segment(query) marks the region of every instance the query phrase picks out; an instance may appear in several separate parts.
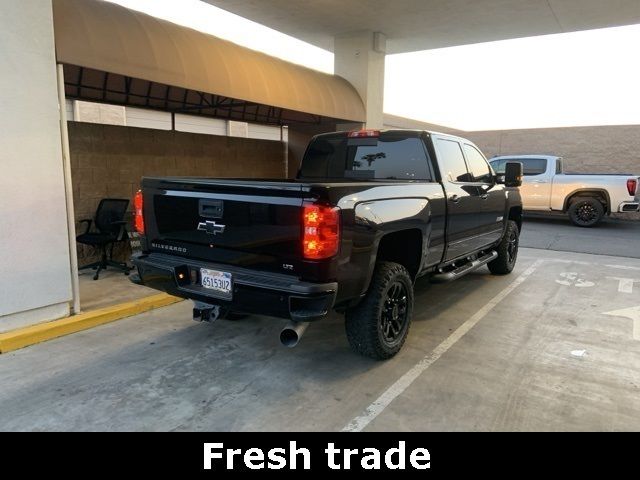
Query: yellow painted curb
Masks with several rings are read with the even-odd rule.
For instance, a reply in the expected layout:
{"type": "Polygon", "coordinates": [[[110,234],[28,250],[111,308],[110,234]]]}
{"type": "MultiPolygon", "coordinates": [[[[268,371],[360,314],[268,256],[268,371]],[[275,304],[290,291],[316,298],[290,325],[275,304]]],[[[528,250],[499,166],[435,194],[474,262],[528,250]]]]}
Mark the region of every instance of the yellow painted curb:
{"type": "Polygon", "coordinates": [[[49,322],[39,324],[2,333],[0,333],[0,353],[4,353],[94,327],[182,301],[183,299],[163,293],[108,307],[49,322]]]}

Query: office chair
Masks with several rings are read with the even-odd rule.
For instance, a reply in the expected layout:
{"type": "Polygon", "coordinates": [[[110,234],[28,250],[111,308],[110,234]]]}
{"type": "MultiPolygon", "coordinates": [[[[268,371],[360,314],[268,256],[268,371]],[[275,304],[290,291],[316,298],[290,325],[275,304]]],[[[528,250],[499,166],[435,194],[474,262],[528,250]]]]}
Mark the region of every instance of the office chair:
{"type": "Polygon", "coordinates": [[[127,241],[129,237],[126,228],[126,222],[124,218],[129,202],[127,199],[112,199],[106,198],[101,200],[97,209],[94,220],[88,219],[81,220],[80,223],[87,223],[86,231],[76,237],[78,243],[100,248],[101,252],[101,257],[99,261],[81,267],[80,270],[91,268],[97,270],[92,280],[98,280],[100,272],[110,266],[122,271],[127,276],[131,268],[125,263],[121,263],[113,261],[113,251],[115,243],[127,241]],[[93,223],[98,231],[90,232],[93,223]],[[109,246],[111,247],[109,254],[106,253],[109,246]]]}

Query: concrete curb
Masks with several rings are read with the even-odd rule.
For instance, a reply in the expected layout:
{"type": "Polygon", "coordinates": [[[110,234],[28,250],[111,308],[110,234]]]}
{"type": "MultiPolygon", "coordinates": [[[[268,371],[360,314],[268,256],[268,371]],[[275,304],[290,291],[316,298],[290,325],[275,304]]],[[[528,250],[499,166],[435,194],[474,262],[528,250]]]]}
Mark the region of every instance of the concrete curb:
{"type": "Polygon", "coordinates": [[[137,300],[99,309],[58,320],[43,323],[6,332],[0,334],[0,353],[5,353],[32,345],[115,321],[178,302],[184,299],[162,293],[137,300]]]}

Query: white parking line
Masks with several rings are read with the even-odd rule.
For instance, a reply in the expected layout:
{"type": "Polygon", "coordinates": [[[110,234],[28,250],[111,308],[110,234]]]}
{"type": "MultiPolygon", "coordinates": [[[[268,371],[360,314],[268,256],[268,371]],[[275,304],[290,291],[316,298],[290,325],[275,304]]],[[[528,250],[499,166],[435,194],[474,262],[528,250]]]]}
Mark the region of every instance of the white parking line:
{"type": "Polygon", "coordinates": [[[432,351],[393,384],[359,415],[346,425],[342,430],[346,432],[356,432],[361,431],[372,421],[385,410],[387,406],[407,389],[415,380],[455,344],[507,296],[528,278],[545,260],[538,259],[516,279],[466,321],[432,351]]]}
{"type": "Polygon", "coordinates": [[[607,279],[614,280],[618,281],[618,291],[622,293],[633,293],[633,287],[635,282],[640,282],[640,280],[635,279],[631,278],[617,277],[606,277],[607,279]]]}
{"type": "Polygon", "coordinates": [[[608,312],[602,313],[605,315],[625,317],[631,319],[633,322],[632,338],[635,340],[640,340],[640,305],[635,307],[627,308],[619,310],[608,312]]]}
{"type": "Polygon", "coordinates": [[[596,263],[592,262],[574,260],[554,259],[545,259],[545,261],[553,263],[577,264],[582,265],[596,265],[596,263]]]}
{"type": "Polygon", "coordinates": [[[636,270],[640,271],[640,267],[636,267],[623,265],[605,265],[606,267],[618,269],[627,270],[636,270]]]}

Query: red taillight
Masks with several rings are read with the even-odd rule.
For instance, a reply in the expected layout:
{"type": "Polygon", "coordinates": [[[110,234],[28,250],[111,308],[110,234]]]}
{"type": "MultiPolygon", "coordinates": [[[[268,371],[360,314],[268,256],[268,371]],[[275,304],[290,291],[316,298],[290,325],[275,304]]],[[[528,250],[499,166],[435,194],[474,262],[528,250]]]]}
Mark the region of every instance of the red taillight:
{"type": "Polygon", "coordinates": [[[348,138],[376,138],[380,136],[380,131],[378,130],[368,130],[364,130],[354,131],[350,131],[348,134],[348,138]]]}
{"type": "Polygon", "coordinates": [[[143,194],[141,190],[138,190],[134,198],[134,223],[135,229],[139,234],[144,235],[145,231],[144,219],[143,212],[143,194]]]}
{"type": "Polygon", "coordinates": [[[627,186],[628,192],[630,196],[635,196],[637,189],[638,181],[635,179],[630,179],[628,180],[627,181],[627,186]]]}
{"type": "Polygon", "coordinates": [[[304,258],[314,260],[325,259],[333,256],[337,254],[339,247],[339,209],[330,207],[315,205],[308,205],[304,207],[303,216],[303,254],[304,258]]]}

